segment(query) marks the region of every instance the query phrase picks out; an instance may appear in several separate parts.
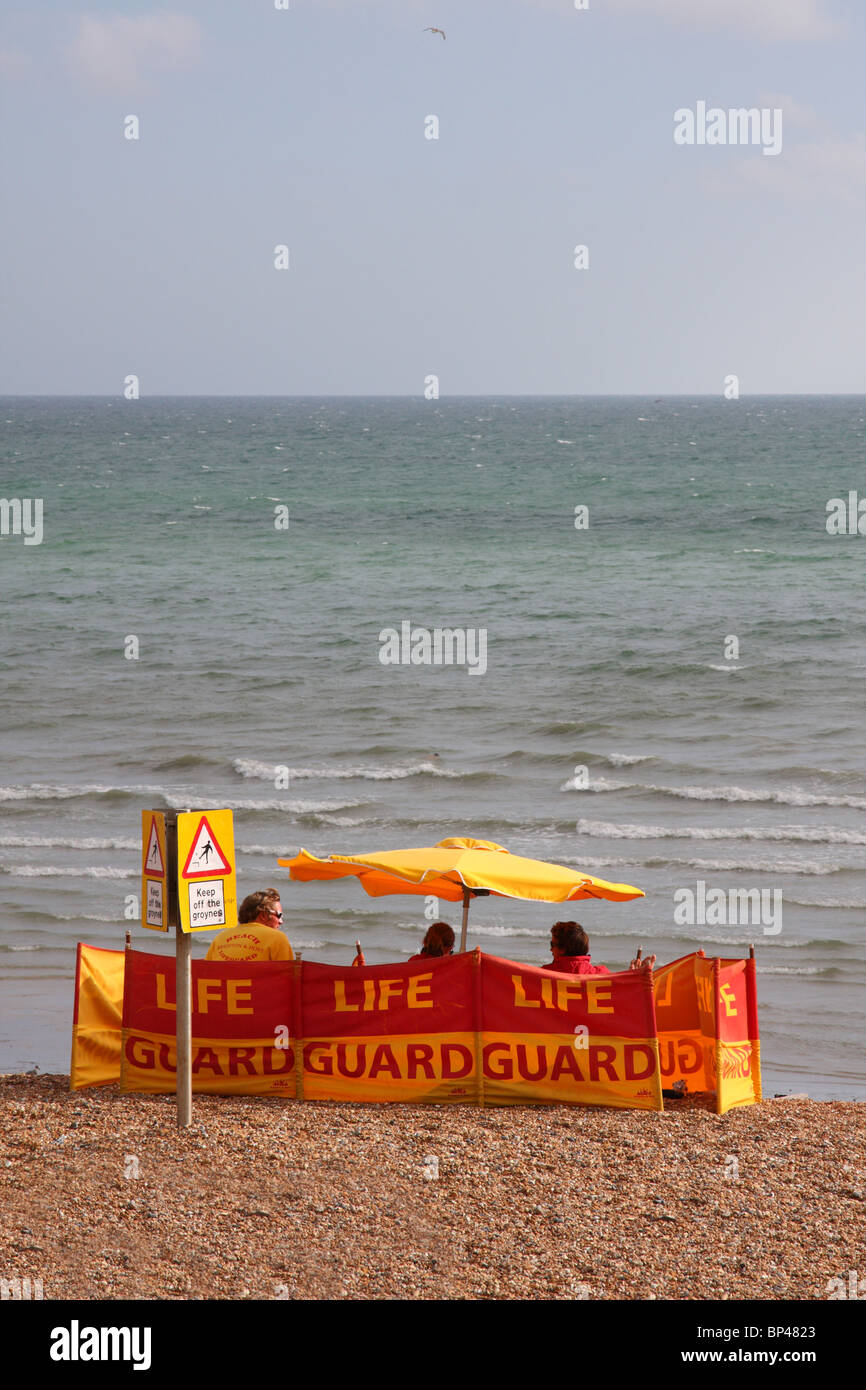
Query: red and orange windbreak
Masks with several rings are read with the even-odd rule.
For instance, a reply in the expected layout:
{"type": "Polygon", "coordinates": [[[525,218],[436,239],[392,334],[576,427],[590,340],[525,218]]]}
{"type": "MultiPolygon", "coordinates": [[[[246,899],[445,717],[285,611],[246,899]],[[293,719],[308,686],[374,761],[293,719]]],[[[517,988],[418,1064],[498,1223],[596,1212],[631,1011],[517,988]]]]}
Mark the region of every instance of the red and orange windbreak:
{"type": "MultiPolygon", "coordinates": [[[[292,1042],[291,965],[287,962],[220,963],[192,961],[192,1075],[194,1092],[295,1095],[295,1056],[292,1042]]],[[[171,1092],[176,1086],[176,1034],[175,960],[171,957],[128,951],[123,1002],[121,1090],[132,1092],[171,1092]]]]}
{"type": "MultiPolygon", "coordinates": [[[[224,963],[193,961],[193,1089],[207,1092],[295,1096],[299,1099],[452,1103],[566,1103],[661,1109],[661,1088],[682,1076],[692,1091],[715,1090],[720,1111],[761,1098],[753,961],[715,961],[692,955],[656,971],[655,989],[646,971],[600,976],[562,975],[475,952],[448,958],[358,969],[301,962],[224,963]]],[[[120,1079],[124,1091],[170,1092],[176,1087],[174,958],[129,951],[125,954],[80,947],[72,1076],[72,1089],[120,1079]]]]}
{"type": "Polygon", "coordinates": [[[306,1099],[387,1101],[480,1102],[476,1041],[479,1001],[477,986],[480,952],[473,952],[439,959],[358,969],[301,963],[301,1025],[303,1037],[303,1091],[306,1099]]]}
{"type": "Polygon", "coordinates": [[[651,979],[645,971],[592,976],[568,975],[520,965],[490,956],[482,956],[483,1037],[482,1042],[484,1100],[495,1103],[553,1102],[661,1109],[662,1103],[651,979]]]}
{"type": "Polygon", "coordinates": [[[679,959],[655,971],[654,984],[661,1074],[666,1088],[683,1079],[691,1092],[715,1091],[720,1114],[737,1105],[750,1104],[761,1099],[760,1058],[755,967],[754,959],[734,960],[707,959],[701,951],[679,959]]]}

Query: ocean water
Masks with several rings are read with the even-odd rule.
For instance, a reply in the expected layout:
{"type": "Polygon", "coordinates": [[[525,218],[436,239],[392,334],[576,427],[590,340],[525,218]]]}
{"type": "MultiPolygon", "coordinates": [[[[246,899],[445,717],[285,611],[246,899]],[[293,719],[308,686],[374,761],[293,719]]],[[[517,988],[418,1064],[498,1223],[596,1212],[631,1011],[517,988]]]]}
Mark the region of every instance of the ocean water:
{"type": "MultiPolygon", "coordinates": [[[[469,943],[522,962],[545,962],[550,922],[573,915],[588,929],[594,958],[623,969],[639,944],[665,962],[696,948],[735,957],[756,946],[765,1090],[866,1099],[864,1048],[866,809],[864,537],[827,534],[827,501],[866,484],[863,472],[864,398],[713,398],[211,399],[3,399],[3,497],[43,498],[43,543],[2,537],[3,760],[0,797],[0,1070],[68,1070],[75,942],[121,948],[127,927],[142,950],[172,947],[123,915],[138,889],[140,808],[233,807],[241,892],[280,885],[290,940],[310,958],[348,964],[358,935],[372,964],[413,954],[425,927],[423,898],[368,899],[356,883],[293,885],[275,859],[297,851],[375,851],[468,834],[643,888],[645,900],[556,906],[487,898],[472,903],[469,943]],[[383,665],[380,632],[403,623],[486,632],[486,662],[464,665],[383,665]],[[678,923],[675,893],[758,888],[780,907],[770,922],[678,923]],[[589,526],[575,527],[577,507],[589,508],[589,526]],[[288,507],[288,528],[275,526],[277,507],[288,507]]],[[[442,916],[458,925],[460,908],[441,903],[442,916]]]]}

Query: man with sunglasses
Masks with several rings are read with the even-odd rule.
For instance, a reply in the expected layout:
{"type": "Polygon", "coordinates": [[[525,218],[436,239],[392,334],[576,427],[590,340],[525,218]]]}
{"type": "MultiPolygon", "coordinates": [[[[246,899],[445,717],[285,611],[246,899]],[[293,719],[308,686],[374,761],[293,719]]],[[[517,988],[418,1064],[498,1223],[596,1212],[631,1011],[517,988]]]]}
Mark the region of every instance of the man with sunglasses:
{"type": "Polygon", "coordinates": [[[259,960],[271,960],[290,961],[294,959],[292,948],[282,929],[283,913],[278,889],[272,888],[251,893],[242,901],[238,914],[238,925],[220,933],[211,944],[206,957],[207,961],[228,961],[239,962],[259,960]]]}

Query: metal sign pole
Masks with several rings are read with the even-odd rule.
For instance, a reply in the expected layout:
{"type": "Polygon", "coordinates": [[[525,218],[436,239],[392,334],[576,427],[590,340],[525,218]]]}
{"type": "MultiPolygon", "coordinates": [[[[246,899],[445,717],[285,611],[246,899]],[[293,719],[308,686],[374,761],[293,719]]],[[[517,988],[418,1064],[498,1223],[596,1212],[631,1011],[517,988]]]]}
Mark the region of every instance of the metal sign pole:
{"type": "Polygon", "coordinates": [[[177,812],[166,813],[166,838],[168,882],[168,925],[176,927],[176,1082],[177,1122],[178,1128],[190,1127],[192,1121],[191,1030],[191,935],[182,930],[179,911],[178,888],[177,812]]]}

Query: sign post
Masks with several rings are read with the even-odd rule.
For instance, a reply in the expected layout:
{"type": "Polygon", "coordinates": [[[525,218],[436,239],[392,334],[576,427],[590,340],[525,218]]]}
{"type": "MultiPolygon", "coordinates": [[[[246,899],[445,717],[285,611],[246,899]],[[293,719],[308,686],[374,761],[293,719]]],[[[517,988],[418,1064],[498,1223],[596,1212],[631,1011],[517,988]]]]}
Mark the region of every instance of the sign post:
{"type": "Polygon", "coordinates": [[[176,1102],[178,1128],[190,1127],[192,1120],[191,1029],[191,938],[182,928],[178,902],[178,814],[172,812],[167,830],[167,840],[169,875],[169,899],[171,907],[171,923],[175,928],[176,960],[176,1102]]]}
{"type": "Polygon", "coordinates": [[[189,811],[177,813],[169,856],[173,879],[173,900],[178,910],[176,925],[177,991],[177,1121],[179,1128],[190,1126],[192,1117],[191,1036],[191,936],[193,932],[237,925],[236,884],[232,810],[220,809],[202,813],[189,811]]]}
{"type": "Polygon", "coordinates": [[[175,928],[176,960],[176,1073],[177,1127],[188,1127],[192,1122],[191,1029],[191,933],[237,924],[236,884],[232,811],[211,809],[203,813],[147,810],[142,811],[142,926],[165,932],[175,928]]]}

